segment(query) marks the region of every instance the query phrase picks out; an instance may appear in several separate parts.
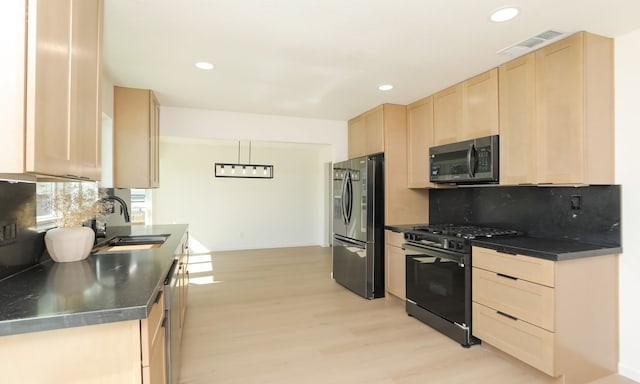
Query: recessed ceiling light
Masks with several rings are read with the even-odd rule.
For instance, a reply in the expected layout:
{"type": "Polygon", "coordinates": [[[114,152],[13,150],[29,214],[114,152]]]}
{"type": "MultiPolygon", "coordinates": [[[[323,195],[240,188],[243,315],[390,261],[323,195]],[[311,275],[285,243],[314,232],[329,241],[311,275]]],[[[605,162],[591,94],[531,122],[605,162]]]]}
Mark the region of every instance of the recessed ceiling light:
{"type": "Polygon", "coordinates": [[[492,12],[490,17],[493,22],[502,22],[510,20],[517,16],[519,12],[518,8],[512,7],[505,7],[496,10],[492,12]]]}
{"type": "Polygon", "coordinates": [[[212,70],[214,67],[214,65],[210,63],[206,62],[198,62],[194,65],[198,68],[204,70],[212,70]]]}
{"type": "Polygon", "coordinates": [[[387,84],[383,84],[385,85],[381,85],[377,88],[381,91],[388,91],[392,89],[393,89],[393,85],[387,84]]]}

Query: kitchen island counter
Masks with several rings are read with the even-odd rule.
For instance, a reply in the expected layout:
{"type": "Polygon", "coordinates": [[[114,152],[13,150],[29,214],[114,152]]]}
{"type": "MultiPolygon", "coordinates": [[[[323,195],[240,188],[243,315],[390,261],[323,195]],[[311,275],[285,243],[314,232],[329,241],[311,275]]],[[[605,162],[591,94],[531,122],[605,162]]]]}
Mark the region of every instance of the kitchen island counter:
{"type": "Polygon", "coordinates": [[[0,281],[0,336],[131,320],[147,319],[156,295],[162,287],[182,238],[188,227],[185,223],[168,225],[111,227],[107,231],[106,241],[115,236],[169,234],[167,239],[159,248],[139,250],[99,252],[93,253],[85,260],[67,263],[56,263],[47,257],[34,267],[0,281]]]}

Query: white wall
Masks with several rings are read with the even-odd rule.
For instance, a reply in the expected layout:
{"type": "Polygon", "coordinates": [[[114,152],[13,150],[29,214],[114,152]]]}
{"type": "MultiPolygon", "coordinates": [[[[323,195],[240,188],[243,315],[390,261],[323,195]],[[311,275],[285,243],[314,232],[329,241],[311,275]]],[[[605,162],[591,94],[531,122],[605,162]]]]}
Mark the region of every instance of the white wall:
{"type": "Polygon", "coordinates": [[[640,240],[638,236],[640,229],[640,181],[634,159],[638,156],[638,143],[640,143],[640,99],[638,95],[640,91],[640,30],[631,33],[615,39],[616,109],[616,183],[622,184],[622,221],[623,253],[620,258],[619,278],[620,282],[620,350],[619,373],[640,382],[640,334],[638,330],[640,323],[640,307],[638,299],[640,292],[640,240]]]}
{"type": "Polygon", "coordinates": [[[331,183],[325,175],[326,163],[332,161],[333,151],[330,145],[252,142],[251,162],[255,164],[274,164],[274,179],[214,178],[214,162],[236,162],[238,154],[238,141],[190,139],[162,137],[160,151],[160,188],[153,191],[153,222],[158,223],[189,223],[191,236],[208,250],[225,250],[305,246],[314,245],[327,246],[329,237],[326,212],[328,207],[327,183],[331,183]]]}
{"type": "Polygon", "coordinates": [[[160,116],[161,126],[160,130],[161,136],[198,138],[211,139],[246,140],[297,143],[327,144],[333,146],[334,154],[334,161],[341,161],[348,158],[347,147],[348,143],[347,122],[330,120],[310,119],[291,117],[230,112],[170,107],[161,107],[160,116]]]}

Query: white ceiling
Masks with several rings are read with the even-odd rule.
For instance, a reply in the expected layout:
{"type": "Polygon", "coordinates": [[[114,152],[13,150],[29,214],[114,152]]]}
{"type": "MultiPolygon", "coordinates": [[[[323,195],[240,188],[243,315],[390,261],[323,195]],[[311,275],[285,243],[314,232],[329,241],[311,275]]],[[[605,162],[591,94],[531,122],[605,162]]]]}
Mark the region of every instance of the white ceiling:
{"type": "Polygon", "coordinates": [[[170,106],[339,120],[346,120],[384,102],[406,104],[512,59],[496,52],[549,29],[569,33],[585,30],[612,38],[640,28],[640,0],[105,0],[104,51],[104,69],[116,85],[154,89],[161,105],[170,106]],[[499,24],[489,21],[489,12],[505,5],[514,5],[520,8],[520,15],[514,20],[499,24]],[[217,66],[212,72],[195,69],[194,62],[203,60],[213,62],[217,66]],[[391,83],[396,87],[388,92],[377,91],[377,85],[391,83]]]}

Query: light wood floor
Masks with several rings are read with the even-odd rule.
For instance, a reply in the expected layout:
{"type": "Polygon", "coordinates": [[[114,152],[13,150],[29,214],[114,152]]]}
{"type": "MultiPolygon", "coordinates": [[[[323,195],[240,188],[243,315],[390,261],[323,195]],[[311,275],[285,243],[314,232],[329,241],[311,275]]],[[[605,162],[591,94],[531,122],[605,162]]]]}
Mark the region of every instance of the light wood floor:
{"type": "MultiPolygon", "coordinates": [[[[332,249],[317,247],[223,252],[192,256],[190,266],[191,283],[188,300],[188,310],[183,337],[180,384],[237,383],[247,384],[262,383],[408,384],[413,383],[555,383],[553,379],[501,353],[480,345],[465,349],[455,342],[407,315],[402,300],[391,297],[369,301],[359,297],[336,283],[330,277],[332,249]]],[[[598,384],[626,384],[634,381],[616,375],[597,381],[598,384]]]]}

